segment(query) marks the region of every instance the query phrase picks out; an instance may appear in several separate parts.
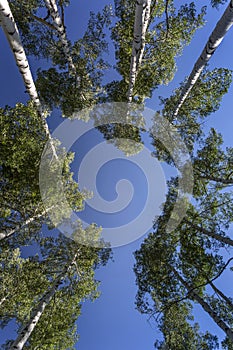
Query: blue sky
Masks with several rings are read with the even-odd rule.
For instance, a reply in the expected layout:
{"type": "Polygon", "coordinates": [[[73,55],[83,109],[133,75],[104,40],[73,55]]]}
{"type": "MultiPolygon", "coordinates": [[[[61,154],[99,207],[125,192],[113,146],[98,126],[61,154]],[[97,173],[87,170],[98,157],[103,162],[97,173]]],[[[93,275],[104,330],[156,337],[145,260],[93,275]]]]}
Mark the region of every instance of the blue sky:
{"type": "MultiPolygon", "coordinates": [[[[77,349],[84,350],[119,350],[123,349],[132,350],[153,349],[153,344],[158,334],[155,325],[148,322],[146,317],[141,315],[135,310],[134,301],[136,292],[135,279],[132,269],[134,263],[133,252],[140,247],[142,238],[133,243],[114,249],[114,262],[110,262],[107,266],[97,271],[96,276],[101,282],[100,289],[102,294],[100,298],[93,303],[87,302],[83,305],[82,314],[78,321],[78,328],[81,338],[77,344],[77,349]]],[[[209,9],[207,19],[207,25],[197,32],[191,45],[185,48],[183,55],[177,59],[178,70],[174,80],[167,86],[160,87],[154,94],[153,98],[147,101],[147,106],[155,110],[159,108],[158,96],[168,97],[173,89],[177,87],[184,77],[189,74],[207,39],[226,6],[222,6],[219,11],[209,9]]],[[[0,32],[0,45],[1,49],[0,62],[1,86],[0,105],[13,105],[17,102],[26,102],[28,98],[24,91],[25,89],[17,68],[2,32],[0,32]]],[[[128,177],[141,193],[137,194],[135,207],[131,210],[130,215],[134,215],[142,204],[145,181],[140,171],[124,163],[118,164],[112,162],[112,171],[109,164],[101,170],[97,182],[97,186],[105,199],[112,200],[116,194],[114,185],[121,176],[128,177]]],[[[66,20],[69,37],[73,40],[82,33],[86,26],[90,9],[96,11],[108,3],[103,0],[96,1],[86,0],[85,2],[71,1],[71,6],[66,11],[66,20]]],[[[232,130],[233,124],[232,99],[233,87],[231,87],[228,94],[223,99],[221,108],[209,118],[206,128],[213,126],[224,135],[225,144],[232,147],[232,130]]],[[[233,30],[232,28],[210,62],[210,68],[223,67],[233,69],[232,53],[233,30]]],[[[208,329],[222,337],[222,333],[204,313],[197,307],[194,313],[198,315],[198,320],[204,329],[208,329]]],[[[90,146],[90,142],[84,142],[76,152],[81,156],[74,162],[74,171],[78,165],[82,155],[90,146]]],[[[52,131],[62,120],[57,110],[49,120],[49,124],[52,131]]],[[[231,289],[231,280],[226,277],[220,283],[230,295],[231,289]]],[[[38,61],[30,60],[33,72],[38,66],[38,61]]],[[[105,79],[112,79],[112,72],[108,71],[105,79]]],[[[99,218],[105,223],[112,218],[99,218]]],[[[97,218],[90,213],[92,222],[97,218]]],[[[110,57],[113,57],[113,47],[111,47],[110,57]]],[[[93,139],[98,142],[98,135],[93,139]]]]}

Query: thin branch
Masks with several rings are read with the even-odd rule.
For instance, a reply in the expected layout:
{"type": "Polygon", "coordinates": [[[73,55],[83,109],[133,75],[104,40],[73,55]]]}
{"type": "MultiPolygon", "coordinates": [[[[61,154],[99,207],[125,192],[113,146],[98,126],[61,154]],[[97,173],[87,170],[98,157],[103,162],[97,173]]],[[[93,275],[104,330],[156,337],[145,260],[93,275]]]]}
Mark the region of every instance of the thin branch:
{"type": "MultiPolygon", "coordinates": [[[[30,14],[30,17],[39,22],[43,24],[53,30],[56,31],[56,30],[55,26],[48,22],[46,20],[39,17],[33,14],[30,14]]],[[[46,17],[47,19],[47,16],[46,17]]]]}
{"type": "Polygon", "coordinates": [[[166,306],[162,308],[160,312],[162,312],[168,308],[172,305],[178,303],[179,303],[187,299],[189,294],[196,290],[206,286],[207,285],[213,282],[218,278],[219,278],[229,264],[233,259],[233,257],[231,257],[227,262],[216,276],[210,280],[208,280],[204,283],[200,285],[194,287],[190,289],[186,295],[182,298],[174,300],[166,305],[166,306]]]}
{"type": "Polygon", "coordinates": [[[227,303],[232,310],[233,310],[233,304],[231,300],[220,290],[210,281],[209,282],[210,286],[211,286],[215,293],[227,303]]]}

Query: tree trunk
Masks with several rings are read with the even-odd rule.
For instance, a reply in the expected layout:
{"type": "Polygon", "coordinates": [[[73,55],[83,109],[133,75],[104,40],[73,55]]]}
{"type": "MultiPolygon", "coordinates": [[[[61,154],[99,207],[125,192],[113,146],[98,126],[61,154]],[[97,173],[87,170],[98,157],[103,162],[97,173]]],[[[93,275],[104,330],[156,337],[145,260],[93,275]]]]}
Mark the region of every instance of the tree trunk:
{"type": "Polygon", "coordinates": [[[74,257],[69,266],[65,268],[63,272],[57,277],[53,283],[52,287],[50,289],[42,298],[39,303],[37,307],[33,310],[32,315],[27,324],[23,328],[18,335],[17,339],[14,342],[10,347],[9,350],[22,350],[25,344],[28,340],[30,336],[40,319],[46,307],[49,303],[55,294],[59,285],[61,284],[62,280],[75,262],[76,259],[78,255],[78,252],[74,257]]]}
{"type": "Polygon", "coordinates": [[[136,77],[139,67],[141,63],[145,47],[145,37],[147,29],[149,24],[150,16],[150,12],[151,0],[137,0],[136,3],[135,17],[134,26],[134,37],[133,41],[132,50],[130,70],[129,84],[128,95],[128,102],[132,102],[133,90],[135,85],[136,77]]]}
{"type": "Polygon", "coordinates": [[[34,103],[37,109],[39,115],[42,121],[43,126],[47,137],[50,142],[51,147],[53,155],[57,160],[58,157],[55,148],[53,144],[52,139],[45,117],[41,103],[39,99],[38,95],[31,72],[27,58],[21,41],[18,29],[13,17],[9,4],[7,0],[0,0],[0,23],[2,27],[10,46],[15,58],[16,63],[23,78],[24,83],[27,91],[30,97],[34,103]]]}
{"type": "Polygon", "coordinates": [[[208,282],[212,288],[215,292],[216,293],[227,303],[232,310],[233,310],[233,304],[231,300],[220,290],[215,286],[213,282],[210,281],[208,282]]]}
{"type": "Polygon", "coordinates": [[[215,28],[209,38],[207,43],[202,52],[200,56],[196,62],[190,75],[181,93],[180,98],[173,115],[174,119],[176,119],[178,114],[181,107],[185,101],[189,93],[195,84],[205,66],[212,56],[222,41],[227,32],[231,27],[233,23],[233,0],[231,0],[229,4],[224,13],[218,22],[215,28]]]}
{"type": "Polygon", "coordinates": [[[76,69],[73,62],[72,58],[70,54],[70,50],[65,28],[59,13],[56,2],[55,0],[45,0],[45,3],[48,10],[53,20],[54,24],[54,26],[58,32],[59,38],[63,46],[63,51],[69,66],[69,69],[72,75],[76,76],[76,69]]]}
{"type": "Polygon", "coordinates": [[[174,274],[176,277],[183,285],[187,290],[192,298],[201,305],[204,310],[205,311],[206,311],[216,324],[224,331],[228,338],[229,337],[233,342],[233,331],[228,326],[217,314],[210,306],[207,302],[205,302],[203,298],[200,297],[182,277],[174,268],[173,270],[174,274]]]}
{"type": "Polygon", "coordinates": [[[188,220],[187,219],[183,219],[183,222],[187,223],[189,225],[193,228],[204,234],[221,242],[228,245],[233,246],[233,240],[231,238],[223,236],[220,235],[207,230],[206,229],[195,224],[194,224],[188,220]]]}
{"type": "Polygon", "coordinates": [[[10,237],[20,229],[21,229],[26,226],[33,222],[37,219],[39,219],[44,216],[51,210],[55,207],[54,206],[46,209],[40,214],[35,215],[30,218],[29,218],[24,222],[22,224],[18,225],[14,228],[9,231],[4,233],[0,233],[0,241],[6,239],[10,237]]]}
{"type": "Polygon", "coordinates": [[[46,293],[42,299],[41,300],[38,306],[33,312],[31,317],[27,325],[22,329],[14,343],[11,345],[10,350],[20,350],[22,349],[29,338],[40,318],[44,311],[46,306],[47,306],[54,295],[56,291],[57,288],[61,282],[61,278],[59,276],[59,278],[54,284],[50,291],[46,293]]]}

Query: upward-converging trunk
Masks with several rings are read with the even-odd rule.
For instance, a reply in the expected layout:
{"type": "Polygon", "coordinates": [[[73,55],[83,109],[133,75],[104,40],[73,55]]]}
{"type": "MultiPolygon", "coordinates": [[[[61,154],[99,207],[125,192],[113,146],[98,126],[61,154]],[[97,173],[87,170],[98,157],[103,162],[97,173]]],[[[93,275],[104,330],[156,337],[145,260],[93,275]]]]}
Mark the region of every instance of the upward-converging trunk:
{"type": "Polygon", "coordinates": [[[38,95],[31,72],[27,58],[21,41],[18,29],[13,17],[9,4],[7,0],[0,0],[0,22],[15,58],[16,63],[23,78],[24,83],[27,91],[35,105],[40,116],[42,121],[45,132],[50,142],[51,147],[53,155],[56,159],[58,158],[56,152],[55,148],[53,144],[52,139],[45,117],[41,103],[39,99],[38,95]]]}
{"type": "Polygon", "coordinates": [[[70,54],[70,50],[65,28],[59,13],[56,2],[55,0],[45,0],[45,3],[48,10],[52,18],[54,23],[54,27],[55,27],[58,33],[59,38],[62,44],[64,54],[69,65],[69,69],[71,73],[75,76],[76,74],[76,69],[74,65],[73,60],[70,54]]]}
{"type": "Polygon", "coordinates": [[[210,281],[208,282],[214,291],[216,293],[226,302],[229,307],[233,310],[233,302],[220,290],[215,286],[213,282],[210,281]]]}
{"type": "Polygon", "coordinates": [[[64,277],[65,277],[67,273],[75,262],[78,254],[75,254],[75,255],[69,266],[65,268],[63,272],[56,278],[52,285],[52,286],[44,296],[43,296],[38,305],[33,311],[31,317],[28,322],[23,328],[18,335],[17,339],[14,341],[9,350],[22,350],[25,344],[28,340],[30,336],[40,319],[46,307],[49,303],[55,294],[64,277]]]}
{"type": "Polygon", "coordinates": [[[61,282],[61,277],[59,277],[54,283],[51,289],[44,295],[36,309],[34,310],[30,319],[27,325],[22,329],[17,338],[10,348],[10,350],[19,350],[23,349],[24,346],[33,331],[44,311],[46,306],[47,306],[52,298],[56,292],[57,288],[61,282]]]}
{"type": "Polygon", "coordinates": [[[182,284],[187,290],[192,298],[201,305],[201,306],[209,315],[213,320],[225,333],[233,342],[233,332],[230,328],[218,315],[210,306],[207,302],[205,302],[203,298],[200,297],[198,293],[193,290],[190,285],[186,282],[178,272],[177,270],[173,269],[174,274],[175,276],[182,284]]]}
{"type": "Polygon", "coordinates": [[[173,115],[174,119],[176,119],[178,114],[181,107],[185,101],[189,93],[195,84],[205,66],[216,50],[222,41],[227,32],[233,24],[233,0],[231,0],[227,8],[222,16],[218,22],[215,28],[209,38],[207,43],[202,52],[200,56],[196,62],[190,75],[181,93],[180,98],[173,115]]]}
{"type": "Polygon", "coordinates": [[[145,38],[147,29],[149,24],[150,16],[150,12],[151,0],[136,0],[136,6],[134,26],[134,37],[133,41],[132,50],[130,70],[129,84],[128,95],[128,102],[132,102],[133,91],[135,84],[136,78],[137,72],[138,74],[138,69],[141,63],[145,47],[145,38]]]}
{"type": "Polygon", "coordinates": [[[53,209],[54,207],[53,205],[53,207],[45,209],[42,213],[35,215],[29,218],[22,223],[18,225],[12,229],[8,231],[0,233],[0,241],[6,239],[10,237],[14,234],[19,230],[32,223],[38,219],[39,219],[47,215],[49,211],[53,209]]]}

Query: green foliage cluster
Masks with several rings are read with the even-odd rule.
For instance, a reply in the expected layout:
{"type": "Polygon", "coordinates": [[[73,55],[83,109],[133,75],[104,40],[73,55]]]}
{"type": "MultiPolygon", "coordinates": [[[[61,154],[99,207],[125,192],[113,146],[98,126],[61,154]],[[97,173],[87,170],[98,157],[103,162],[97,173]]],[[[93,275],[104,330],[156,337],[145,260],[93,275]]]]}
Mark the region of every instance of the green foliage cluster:
{"type": "MultiPolygon", "coordinates": [[[[202,73],[199,79],[191,91],[189,95],[180,109],[178,116],[174,121],[173,115],[174,109],[178,101],[180,93],[184,84],[183,82],[180,87],[174,91],[173,95],[168,98],[160,98],[163,109],[157,113],[159,113],[168,119],[171,124],[176,128],[190,153],[193,153],[194,149],[195,143],[200,140],[203,133],[203,124],[206,118],[219,109],[221,100],[228,90],[232,81],[232,71],[224,68],[215,68],[214,70],[210,71],[206,69],[202,73]]],[[[160,159],[169,163],[170,165],[174,163],[164,145],[158,140],[154,138],[153,143],[155,147],[154,155],[160,159]]]]}
{"type": "Polygon", "coordinates": [[[154,230],[144,241],[139,250],[135,252],[136,263],[135,267],[138,289],[136,303],[138,310],[156,318],[158,326],[164,337],[163,341],[155,343],[156,349],[162,349],[164,345],[169,349],[179,349],[192,348],[186,341],[201,349],[218,349],[217,338],[209,334],[204,335],[199,332],[197,325],[190,323],[192,319],[191,309],[194,302],[199,303],[218,325],[224,321],[223,329],[227,335],[222,344],[227,349],[231,347],[233,337],[228,335],[226,330],[231,330],[233,325],[232,308],[233,310],[232,298],[225,295],[223,291],[218,289],[216,280],[227,270],[232,258],[227,258],[233,246],[233,241],[230,236],[230,231],[233,219],[232,204],[232,192],[229,187],[231,183],[224,184],[229,177],[228,173],[232,171],[226,166],[231,157],[229,153],[219,149],[223,139],[212,129],[209,136],[201,142],[203,147],[199,149],[193,163],[195,178],[195,186],[192,203],[187,204],[186,215],[172,232],[168,232],[167,225],[169,218],[174,215],[173,211],[178,195],[178,178],[172,179],[169,184],[169,189],[162,214],[154,224],[154,230]],[[211,168],[227,171],[222,173],[222,177],[214,179],[211,175],[211,168]],[[200,164],[204,159],[209,161],[210,168],[202,166],[204,182],[199,172],[200,164]],[[184,312],[183,307],[189,307],[189,313],[184,312]],[[177,316],[167,318],[173,311],[177,316]],[[182,309],[183,318],[179,315],[182,309]],[[196,343],[197,339],[202,343],[196,343]],[[222,162],[225,166],[221,168],[222,162]]]}
{"type": "MultiPolygon", "coordinates": [[[[150,25],[146,35],[146,42],[145,51],[141,67],[138,72],[134,91],[135,99],[139,103],[143,102],[146,97],[151,97],[153,90],[162,84],[166,84],[173,79],[176,68],[175,58],[182,53],[184,46],[189,44],[196,30],[204,24],[203,18],[205,13],[204,7],[198,15],[194,3],[182,5],[178,10],[175,9],[173,1],[169,1],[168,12],[168,22],[165,17],[165,2],[161,0],[152,2],[152,7],[150,25]]],[[[123,80],[117,83],[116,86],[111,83],[106,87],[123,91],[120,96],[121,101],[125,100],[127,96],[123,95],[127,88],[129,81],[129,71],[132,47],[135,7],[131,1],[116,1],[116,16],[120,19],[112,29],[112,33],[111,37],[115,45],[115,52],[117,64],[116,68],[123,80]],[[117,88],[119,83],[122,89],[117,88]]],[[[119,96],[118,99],[113,101],[119,101],[119,96]]]]}
{"type": "MultiPolygon", "coordinates": [[[[2,133],[0,140],[1,149],[0,162],[0,184],[1,192],[0,207],[1,217],[0,221],[1,225],[1,232],[8,233],[17,226],[17,233],[22,233],[22,239],[27,241],[30,237],[30,232],[38,232],[47,214],[41,215],[44,212],[44,206],[41,197],[41,190],[39,184],[39,178],[41,158],[47,139],[39,116],[31,101],[26,105],[18,104],[13,108],[8,106],[0,110],[0,117],[2,133]],[[41,216],[39,220],[34,220],[27,226],[26,231],[20,229],[21,224],[31,217],[41,216]]],[[[83,207],[83,201],[86,195],[79,191],[78,185],[70,169],[70,164],[73,160],[74,155],[69,154],[63,158],[64,163],[62,176],[64,192],[67,200],[71,208],[75,210],[81,210],[83,207]]],[[[51,186],[47,176],[47,190],[49,195],[49,189],[54,187],[54,183],[56,175],[56,169],[51,168],[50,172],[51,186]]],[[[52,198],[51,203],[51,207],[58,204],[54,193],[50,193],[52,198]]],[[[47,174],[51,160],[49,159],[46,170],[47,174]]]]}
{"type": "Polygon", "coordinates": [[[64,116],[71,117],[77,112],[86,107],[90,107],[98,100],[98,96],[101,92],[101,85],[103,73],[109,66],[102,56],[106,53],[108,49],[105,30],[109,27],[111,16],[111,7],[106,6],[103,11],[96,14],[91,13],[87,28],[82,38],[78,39],[73,45],[70,50],[76,71],[76,76],[71,75],[64,63],[60,61],[64,55],[58,55],[57,59],[54,63],[55,67],[50,68],[47,70],[38,70],[36,85],[40,95],[41,101],[51,110],[56,107],[61,109],[64,116]]]}

